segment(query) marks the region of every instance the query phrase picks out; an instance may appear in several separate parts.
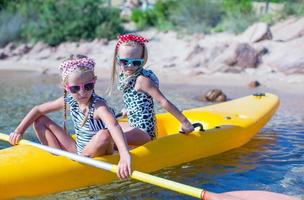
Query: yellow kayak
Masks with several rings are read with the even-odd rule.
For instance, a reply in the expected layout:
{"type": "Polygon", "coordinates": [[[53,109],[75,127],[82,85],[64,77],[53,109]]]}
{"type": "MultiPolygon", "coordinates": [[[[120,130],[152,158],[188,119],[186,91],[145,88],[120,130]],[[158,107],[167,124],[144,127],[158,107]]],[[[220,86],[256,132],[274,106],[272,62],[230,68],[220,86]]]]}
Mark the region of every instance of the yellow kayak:
{"type": "MultiPolygon", "coordinates": [[[[205,131],[196,131],[188,135],[179,133],[180,128],[180,124],[171,114],[167,113],[157,114],[158,135],[157,139],[146,144],[138,147],[131,150],[133,168],[138,171],[151,172],[159,170],[163,168],[172,166],[221,153],[241,146],[248,142],[271,118],[279,106],[279,101],[278,97],[272,94],[266,93],[267,94],[252,95],[227,102],[204,107],[196,108],[184,111],[184,114],[190,119],[192,123],[202,123],[205,131]]],[[[109,183],[117,179],[116,175],[110,172],[85,165],[61,156],[56,156],[32,146],[26,145],[18,145],[6,149],[0,150],[0,199],[8,199],[20,197],[29,197],[54,193],[93,185],[109,183]]],[[[100,157],[95,159],[117,164],[119,158],[118,154],[100,157]]]]}

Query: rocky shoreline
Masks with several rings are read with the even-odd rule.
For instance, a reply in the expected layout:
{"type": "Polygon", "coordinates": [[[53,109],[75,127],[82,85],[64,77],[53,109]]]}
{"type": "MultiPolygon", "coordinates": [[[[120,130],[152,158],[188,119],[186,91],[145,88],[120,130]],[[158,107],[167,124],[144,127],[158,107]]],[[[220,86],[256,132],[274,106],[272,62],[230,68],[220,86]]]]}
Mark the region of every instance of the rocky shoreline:
{"type": "MultiPolygon", "coordinates": [[[[287,92],[301,93],[304,88],[304,18],[295,18],[291,18],[276,24],[271,27],[263,23],[257,23],[248,28],[244,33],[237,35],[226,33],[221,33],[209,35],[200,34],[192,35],[180,35],[174,32],[158,32],[155,30],[149,30],[137,33],[144,36],[150,40],[148,44],[149,58],[147,67],[155,71],[160,78],[162,82],[168,83],[189,84],[213,84],[219,87],[227,85],[232,86],[257,87],[260,85],[283,90],[287,92]]],[[[109,79],[113,58],[115,40],[109,41],[102,39],[96,39],[90,42],[84,41],[63,43],[56,47],[51,47],[41,42],[32,46],[28,44],[22,44],[18,46],[13,43],[8,44],[5,48],[0,49],[0,70],[16,70],[20,71],[24,70],[37,71],[45,74],[58,72],[57,67],[62,60],[72,54],[83,54],[95,58],[97,65],[97,73],[100,78],[109,79]]]]}

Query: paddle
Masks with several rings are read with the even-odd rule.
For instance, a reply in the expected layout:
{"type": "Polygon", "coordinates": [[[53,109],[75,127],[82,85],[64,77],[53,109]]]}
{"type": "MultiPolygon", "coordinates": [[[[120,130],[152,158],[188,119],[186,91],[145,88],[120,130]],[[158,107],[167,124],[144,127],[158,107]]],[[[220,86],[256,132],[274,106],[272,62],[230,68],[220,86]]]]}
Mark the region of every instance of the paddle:
{"type": "MultiPolygon", "coordinates": [[[[226,200],[239,200],[243,199],[250,200],[260,200],[264,199],[271,200],[296,200],[296,198],[291,197],[281,194],[269,192],[261,191],[237,191],[218,194],[209,191],[206,193],[204,189],[197,188],[187,185],[169,180],[148,174],[141,172],[137,171],[133,171],[131,177],[131,178],[154,185],[170,190],[174,191],[194,197],[207,200],[217,199],[226,200]]],[[[102,161],[96,160],[86,157],[81,156],[65,151],[44,145],[36,143],[23,139],[18,143],[25,145],[30,145],[35,147],[60,156],[63,156],[78,162],[116,173],[117,171],[117,165],[112,164],[102,161]]],[[[0,132],[0,140],[9,142],[9,136],[0,132]]]]}

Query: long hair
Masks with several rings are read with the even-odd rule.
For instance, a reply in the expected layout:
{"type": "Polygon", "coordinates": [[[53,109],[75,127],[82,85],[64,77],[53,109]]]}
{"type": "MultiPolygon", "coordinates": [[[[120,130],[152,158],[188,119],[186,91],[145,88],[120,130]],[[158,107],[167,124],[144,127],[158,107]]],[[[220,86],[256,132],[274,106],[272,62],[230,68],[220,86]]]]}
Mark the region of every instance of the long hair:
{"type": "MultiPolygon", "coordinates": [[[[119,50],[119,46],[118,48],[115,48],[114,53],[112,66],[111,75],[111,85],[109,89],[108,90],[108,95],[111,95],[114,89],[117,77],[117,66],[116,68],[117,62],[117,55],[119,50]]],[[[143,65],[145,65],[148,59],[148,53],[146,45],[143,44],[143,45],[140,44],[135,41],[129,41],[124,43],[123,42],[120,46],[124,45],[126,46],[141,47],[142,49],[142,57],[140,57],[144,59],[144,61],[143,65]]]]}
{"type": "MultiPolygon", "coordinates": [[[[67,134],[67,105],[66,100],[65,100],[67,96],[67,92],[65,88],[64,89],[64,122],[63,126],[64,130],[64,133],[67,134]]],[[[87,56],[78,54],[79,55],[73,55],[73,54],[68,57],[70,58],[65,59],[63,62],[71,60],[75,60],[84,58],[88,58],[87,56]]],[[[88,114],[85,117],[83,122],[82,122],[81,126],[85,126],[84,125],[88,119],[89,112],[88,110],[88,114]]],[[[63,86],[67,84],[68,78],[68,76],[67,76],[62,80],[63,86]]],[[[79,69],[81,72],[85,72],[89,71],[84,67],[86,66],[81,67],[80,65],[79,69]]],[[[92,98],[90,98],[89,107],[90,109],[92,102],[92,98]]],[[[93,75],[95,79],[96,77],[93,70],[93,75]]]]}

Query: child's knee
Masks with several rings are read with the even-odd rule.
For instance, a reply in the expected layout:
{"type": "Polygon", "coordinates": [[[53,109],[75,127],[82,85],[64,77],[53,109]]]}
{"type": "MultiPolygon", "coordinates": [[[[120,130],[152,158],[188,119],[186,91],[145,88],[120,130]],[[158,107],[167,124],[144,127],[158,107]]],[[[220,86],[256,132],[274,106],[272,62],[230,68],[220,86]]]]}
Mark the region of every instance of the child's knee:
{"type": "Polygon", "coordinates": [[[102,130],[98,132],[97,132],[95,136],[97,141],[110,142],[111,142],[112,138],[108,130],[102,130]]]}
{"type": "Polygon", "coordinates": [[[95,136],[97,138],[94,138],[95,142],[94,141],[95,147],[98,150],[107,148],[107,147],[113,143],[112,140],[112,138],[109,132],[109,131],[105,130],[107,131],[98,132],[95,136]]]}
{"type": "Polygon", "coordinates": [[[33,126],[34,128],[38,128],[45,124],[46,122],[46,117],[44,116],[42,116],[40,117],[33,122],[33,126]]]}
{"type": "Polygon", "coordinates": [[[82,153],[83,156],[91,157],[95,157],[97,156],[106,154],[108,149],[112,146],[112,138],[108,130],[103,130],[96,133],[96,135],[92,139],[93,141],[89,144],[85,148],[82,153]]]}

